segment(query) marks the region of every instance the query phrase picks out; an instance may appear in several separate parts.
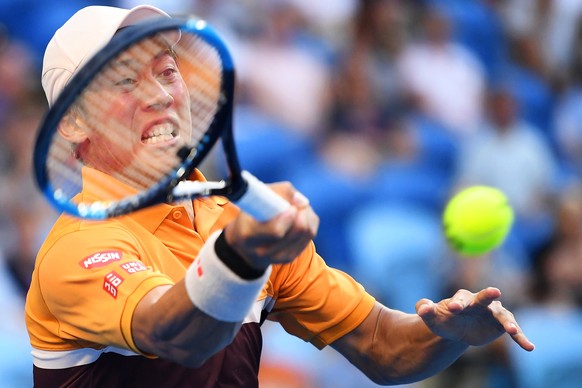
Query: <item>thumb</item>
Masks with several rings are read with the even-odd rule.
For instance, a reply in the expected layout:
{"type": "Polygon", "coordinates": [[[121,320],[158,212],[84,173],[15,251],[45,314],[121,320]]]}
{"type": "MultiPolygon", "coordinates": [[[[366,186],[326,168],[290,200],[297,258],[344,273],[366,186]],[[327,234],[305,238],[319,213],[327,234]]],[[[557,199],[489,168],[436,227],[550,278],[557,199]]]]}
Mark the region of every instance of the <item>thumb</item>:
{"type": "Polygon", "coordinates": [[[417,302],[415,307],[417,313],[422,319],[428,323],[435,318],[436,314],[436,306],[434,302],[428,299],[424,298],[417,302]]]}
{"type": "Polygon", "coordinates": [[[284,237],[294,224],[297,213],[297,207],[291,206],[268,222],[273,229],[273,234],[279,238],[284,237]]]}
{"type": "Polygon", "coordinates": [[[310,202],[308,198],[300,192],[299,191],[295,191],[292,199],[291,204],[297,207],[298,208],[304,208],[308,206],[310,202]]]}
{"type": "Polygon", "coordinates": [[[275,183],[268,184],[269,187],[295,207],[303,208],[309,205],[309,200],[301,193],[289,182],[279,182],[275,183]]]}

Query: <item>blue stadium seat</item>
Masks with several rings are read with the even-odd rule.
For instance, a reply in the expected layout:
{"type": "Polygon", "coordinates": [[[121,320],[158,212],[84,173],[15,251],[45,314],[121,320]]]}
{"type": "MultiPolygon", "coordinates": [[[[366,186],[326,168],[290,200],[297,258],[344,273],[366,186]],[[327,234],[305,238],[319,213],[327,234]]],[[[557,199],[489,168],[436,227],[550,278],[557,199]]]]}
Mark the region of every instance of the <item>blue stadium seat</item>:
{"type": "Polygon", "coordinates": [[[382,202],[375,202],[361,207],[355,211],[348,225],[349,244],[354,258],[354,277],[359,281],[375,296],[389,307],[413,313],[415,309],[415,303],[424,296],[438,301],[445,292],[444,288],[446,283],[444,270],[447,266],[446,247],[440,224],[440,218],[422,208],[382,202]]]}
{"type": "Polygon", "coordinates": [[[536,350],[528,354],[513,343],[509,343],[510,355],[518,388],[545,388],[549,387],[562,388],[579,388],[582,383],[582,312],[581,308],[553,307],[544,307],[540,306],[525,309],[515,312],[521,327],[528,337],[536,346],[536,350]]]}

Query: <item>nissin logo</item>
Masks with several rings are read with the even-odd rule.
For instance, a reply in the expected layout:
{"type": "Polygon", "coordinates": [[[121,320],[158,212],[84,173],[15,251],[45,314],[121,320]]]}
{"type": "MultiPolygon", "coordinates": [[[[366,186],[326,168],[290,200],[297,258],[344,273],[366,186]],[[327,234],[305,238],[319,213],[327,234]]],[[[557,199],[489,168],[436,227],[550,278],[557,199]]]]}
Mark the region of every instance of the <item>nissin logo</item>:
{"type": "Polygon", "coordinates": [[[121,260],[122,256],[122,252],[118,251],[111,250],[109,251],[103,251],[95,253],[92,255],[87,257],[80,262],[79,261],[80,266],[86,269],[96,268],[105,266],[112,262],[121,260]]]}

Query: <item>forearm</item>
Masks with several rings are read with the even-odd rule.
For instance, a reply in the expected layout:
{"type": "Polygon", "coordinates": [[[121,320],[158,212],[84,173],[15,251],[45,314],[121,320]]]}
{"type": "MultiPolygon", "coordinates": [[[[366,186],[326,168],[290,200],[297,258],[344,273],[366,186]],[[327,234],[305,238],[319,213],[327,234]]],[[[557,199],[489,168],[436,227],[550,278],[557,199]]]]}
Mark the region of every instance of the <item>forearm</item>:
{"type": "Polygon", "coordinates": [[[185,280],[171,287],[151,292],[151,296],[140,303],[134,314],[132,332],[139,350],[191,366],[199,365],[232,341],[236,335],[244,318],[252,307],[269,277],[272,265],[291,262],[309,245],[317,230],[318,219],[306,199],[289,184],[279,185],[279,193],[294,206],[267,222],[259,223],[242,212],[226,228],[220,238],[214,233],[209,237],[195,261],[187,271],[185,280]]]}
{"type": "Polygon", "coordinates": [[[379,384],[387,385],[408,383],[425,379],[448,367],[453,362],[469,347],[462,342],[443,339],[430,331],[419,316],[388,309],[378,303],[367,319],[356,329],[334,343],[333,347],[341,353],[372,380],[379,384]]]}
{"type": "Polygon", "coordinates": [[[408,314],[384,308],[379,312],[378,326],[373,339],[371,356],[382,377],[390,383],[402,383],[422,380],[431,376],[446,368],[456,360],[469,346],[459,341],[453,341],[441,338],[430,331],[419,316],[415,314],[408,314]]]}
{"type": "Polygon", "coordinates": [[[160,357],[191,366],[198,366],[233,340],[243,320],[255,302],[270,273],[270,268],[258,270],[245,265],[242,258],[228,246],[222,234],[217,232],[210,236],[195,262],[188,268],[185,278],[173,286],[152,290],[139,304],[134,314],[132,331],[137,345],[143,352],[155,354],[160,357]]]}
{"type": "Polygon", "coordinates": [[[146,297],[153,299],[140,305],[134,314],[133,329],[134,340],[138,348],[145,353],[152,354],[162,358],[192,367],[198,366],[230,343],[240,328],[240,323],[217,320],[196,307],[187,296],[186,288],[183,281],[170,288],[161,288],[154,290],[146,297]]]}

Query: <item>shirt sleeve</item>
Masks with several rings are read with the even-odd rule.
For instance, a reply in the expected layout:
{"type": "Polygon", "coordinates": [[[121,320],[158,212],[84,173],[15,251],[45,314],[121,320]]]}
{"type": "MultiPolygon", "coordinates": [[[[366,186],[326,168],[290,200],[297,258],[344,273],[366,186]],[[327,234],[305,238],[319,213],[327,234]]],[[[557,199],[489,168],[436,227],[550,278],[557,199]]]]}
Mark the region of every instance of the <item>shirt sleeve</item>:
{"type": "Polygon", "coordinates": [[[43,299],[50,314],[46,318],[46,326],[51,328],[58,337],[83,347],[99,348],[113,346],[128,349],[140,354],[133,340],[131,333],[131,323],[134,310],[141,299],[152,289],[160,285],[174,284],[170,278],[154,270],[142,261],[144,253],[132,235],[121,228],[107,227],[98,229],[101,238],[96,239],[94,235],[98,230],[92,229],[80,230],[63,236],[45,253],[38,268],[39,284],[43,299]]]}
{"type": "Polygon", "coordinates": [[[368,315],[373,307],[375,300],[362,286],[346,273],[327,266],[323,259],[316,253],[312,243],[296,260],[289,264],[275,267],[267,287],[267,294],[271,294],[275,302],[274,306],[269,316],[270,320],[278,321],[287,332],[313,344],[321,349],[356,328],[368,315]]]}

